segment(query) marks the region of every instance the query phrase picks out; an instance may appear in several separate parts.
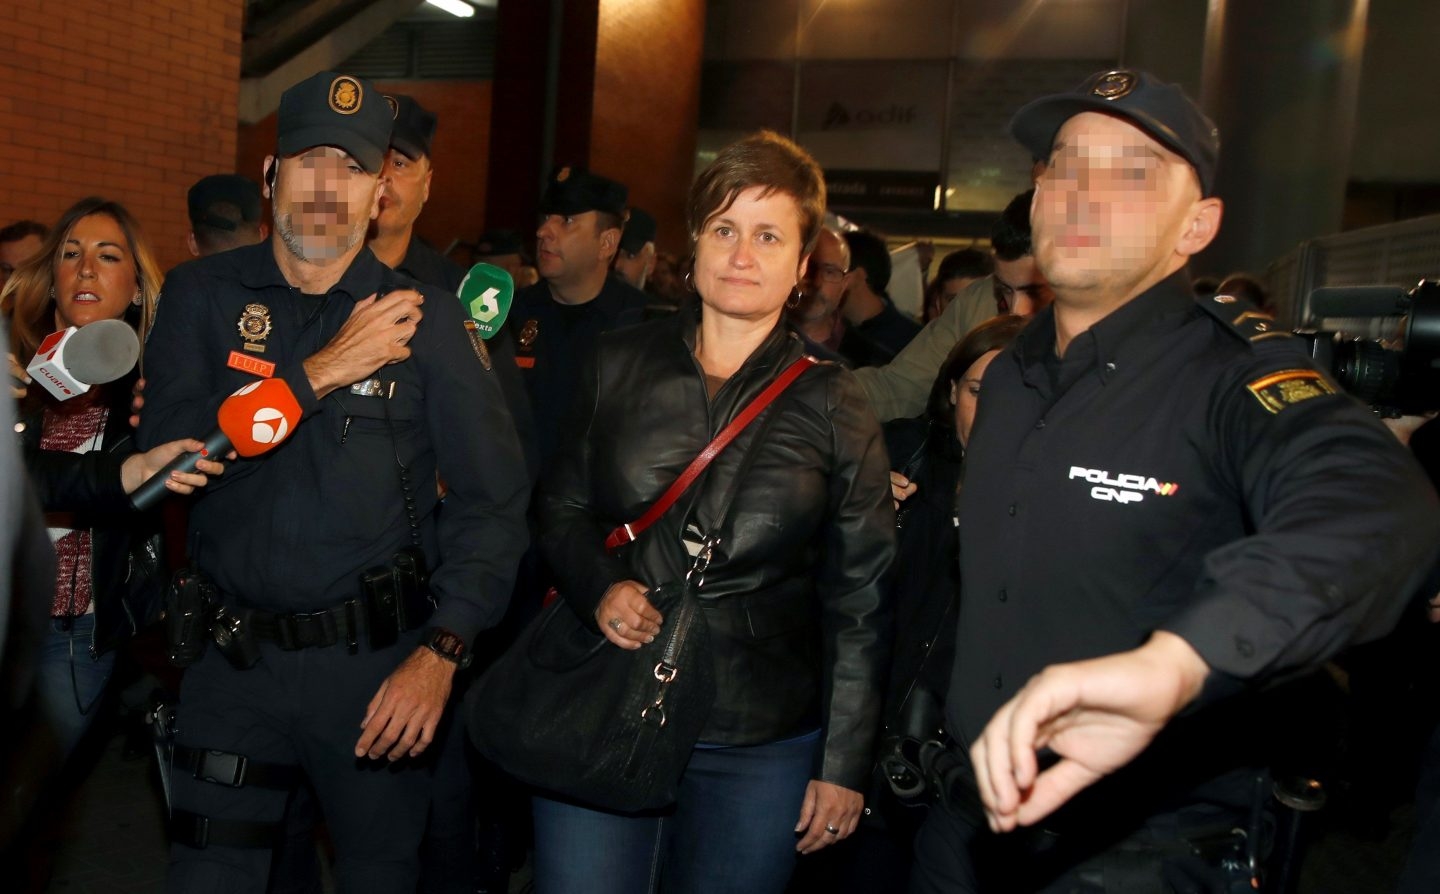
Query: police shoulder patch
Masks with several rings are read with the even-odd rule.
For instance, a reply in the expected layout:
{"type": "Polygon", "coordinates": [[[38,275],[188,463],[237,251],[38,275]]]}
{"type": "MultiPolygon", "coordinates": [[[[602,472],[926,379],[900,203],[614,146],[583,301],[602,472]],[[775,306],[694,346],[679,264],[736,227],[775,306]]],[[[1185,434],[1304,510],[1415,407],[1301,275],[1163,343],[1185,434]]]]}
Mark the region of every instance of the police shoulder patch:
{"type": "Polygon", "coordinates": [[[1245,387],[1268,412],[1276,415],[1287,407],[1310,399],[1336,393],[1334,388],[1322,373],[1313,369],[1295,368],[1276,371],[1249,382],[1245,387]]]}
{"type": "Polygon", "coordinates": [[[465,319],[464,325],[473,350],[487,372],[492,369],[492,363],[488,349],[479,334],[477,325],[473,320],[465,319]]]}
{"type": "Polygon", "coordinates": [[[1224,328],[1247,342],[1254,342],[1274,338],[1289,338],[1290,333],[1277,325],[1272,317],[1247,301],[1230,295],[1220,294],[1207,298],[1197,299],[1197,304],[1222,324],[1224,328]]]}

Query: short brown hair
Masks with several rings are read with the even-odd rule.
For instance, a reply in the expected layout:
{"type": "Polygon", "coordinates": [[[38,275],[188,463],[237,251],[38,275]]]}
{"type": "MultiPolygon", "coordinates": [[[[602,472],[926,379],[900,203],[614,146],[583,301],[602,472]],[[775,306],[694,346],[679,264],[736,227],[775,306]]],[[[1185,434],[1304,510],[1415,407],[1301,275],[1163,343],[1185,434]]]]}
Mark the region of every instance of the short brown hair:
{"type": "Polygon", "coordinates": [[[826,192],[822,169],[805,150],[789,139],[769,130],[762,130],[725,147],[694,182],[687,203],[687,220],[693,242],[707,221],[730,208],[740,193],[750,188],[761,187],[763,196],[779,192],[791,197],[798,206],[803,242],[802,257],[814,250],[822,226],[826,204],[826,192]]]}

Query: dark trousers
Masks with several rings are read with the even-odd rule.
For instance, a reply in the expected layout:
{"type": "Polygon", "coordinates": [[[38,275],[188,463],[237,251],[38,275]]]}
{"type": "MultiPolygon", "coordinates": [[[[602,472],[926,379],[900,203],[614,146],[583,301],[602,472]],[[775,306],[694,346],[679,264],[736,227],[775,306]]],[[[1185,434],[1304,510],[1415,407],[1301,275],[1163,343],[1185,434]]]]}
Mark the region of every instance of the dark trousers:
{"type": "Polygon", "coordinates": [[[756,746],[696,748],[680,782],[678,800],[672,809],[641,815],[613,813],[537,796],[533,803],[535,826],[535,888],[538,894],[750,894],[781,894],[795,867],[797,836],[794,831],[814,764],[820,734],[814,732],[795,738],[756,746]]]}
{"type": "Polygon", "coordinates": [[[1104,820],[1085,830],[1082,817],[1070,817],[1072,830],[1059,834],[1035,827],[1001,835],[990,832],[974,793],[953,798],[950,804],[931,807],[915,841],[915,861],[911,871],[911,894],[1028,894],[1168,894],[1227,894],[1252,891],[1244,872],[1226,870],[1192,853],[1178,829],[1243,827],[1245,819],[1225,811],[1203,807],[1152,817],[1139,830],[1107,834],[1112,825],[1104,820]]]}
{"type": "MultiPolygon", "coordinates": [[[[269,643],[262,645],[262,661],[251,670],[237,671],[213,648],[184,675],[176,720],[176,742],[187,747],[231,752],[271,764],[299,766],[313,786],[336,849],[335,877],[339,892],[414,892],[418,876],[418,851],[430,797],[430,773],[417,762],[357,759],[353,753],[367,705],[390,672],[415,648],[405,640],[375,652],[362,645],[354,657],[342,646],[286,652],[269,643]]],[[[171,848],[168,891],[195,894],[264,892],[271,861],[270,849],[211,846],[199,849],[176,843],[171,848]]],[[[194,779],[188,772],[170,771],[174,807],[218,820],[280,823],[289,792],[249,785],[231,787],[194,779]]]]}

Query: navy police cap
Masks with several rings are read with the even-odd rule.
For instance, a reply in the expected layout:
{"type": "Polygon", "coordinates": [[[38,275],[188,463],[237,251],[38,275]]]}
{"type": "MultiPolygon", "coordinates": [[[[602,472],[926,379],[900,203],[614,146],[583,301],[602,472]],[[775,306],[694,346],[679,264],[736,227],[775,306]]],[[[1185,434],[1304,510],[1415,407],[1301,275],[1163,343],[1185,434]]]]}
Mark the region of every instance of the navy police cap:
{"type": "Polygon", "coordinates": [[[655,220],[649,213],[638,207],[632,207],[629,211],[629,217],[625,224],[619,244],[620,249],[630,254],[638,254],[647,243],[654,242],[657,230],[657,224],[655,220]]]}
{"type": "Polygon", "coordinates": [[[216,174],[204,177],[191,186],[187,194],[188,215],[193,225],[204,225],[227,231],[234,231],[240,222],[256,222],[261,218],[261,192],[259,186],[250,179],[238,174],[216,174]],[[232,205],[241,218],[239,222],[213,210],[219,204],[232,205]]]}
{"type": "Polygon", "coordinates": [[[568,166],[558,169],[550,179],[540,205],[541,214],[576,214],[592,211],[603,211],[624,218],[628,191],[624,185],[581,168],[568,166]]]}
{"type": "Polygon", "coordinates": [[[390,137],[390,145],[412,160],[417,160],[422,156],[429,157],[437,122],[437,117],[412,97],[401,94],[391,94],[384,97],[393,114],[393,127],[390,137]]]}
{"type": "Polygon", "coordinates": [[[333,72],[322,72],[294,85],[282,94],[278,114],[278,151],[283,156],[291,156],[317,146],[332,146],[344,150],[368,172],[379,174],[390,140],[393,118],[390,106],[371,84],[359,78],[333,72]]]}
{"type": "Polygon", "coordinates": [[[1048,158],[1058,131],[1068,119],[1082,112],[1098,112],[1126,120],[1185,159],[1198,175],[1203,195],[1212,196],[1219,151],[1219,133],[1216,127],[1178,85],[1163,82],[1146,72],[1134,70],[1115,70],[1093,74],[1073,91],[1038,98],[1022,107],[1010,121],[1010,132],[1037,159],[1048,158]]]}

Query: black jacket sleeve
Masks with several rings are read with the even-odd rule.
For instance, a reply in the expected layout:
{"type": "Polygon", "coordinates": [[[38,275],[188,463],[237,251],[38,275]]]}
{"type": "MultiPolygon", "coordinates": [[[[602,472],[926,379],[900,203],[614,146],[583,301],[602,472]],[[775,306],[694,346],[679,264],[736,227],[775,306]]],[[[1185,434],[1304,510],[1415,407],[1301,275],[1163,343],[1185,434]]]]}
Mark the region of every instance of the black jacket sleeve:
{"type": "Polygon", "coordinates": [[[128,497],[121,486],[121,466],[132,452],[111,453],[97,450],[81,453],[39,449],[26,445],[25,462],[39,502],[45,511],[113,513],[128,512],[131,508],[128,497]]]}
{"type": "Polygon", "coordinates": [[[828,401],[835,459],[824,530],[824,547],[816,582],[822,616],[822,701],[824,708],[823,749],[818,779],[865,792],[873,758],[873,744],[879,728],[882,689],[891,649],[891,611],[885,582],[896,550],[894,509],[889,486],[889,461],[880,426],[858,383],[847,370],[834,370],[828,401]]]}
{"type": "Polygon", "coordinates": [[[594,614],[608,587],[634,575],[626,562],[605,552],[603,539],[619,521],[605,518],[595,506],[594,454],[599,438],[595,435],[600,416],[601,391],[599,362],[602,351],[594,351],[581,376],[575,399],[564,430],[568,438],[545,476],[536,506],[545,558],[557,575],[561,594],[583,622],[598,633],[594,614]]]}
{"type": "Polygon", "coordinates": [[[460,305],[446,296],[427,294],[426,312],[414,339],[412,356],[420,366],[425,388],[426,419],[440,474],[449,489],[438,522],[440,561],[429,582],[438,604],[430,624],[455,632],[469,642],[480,629],[500,622],[511,595],[518,561],[528,542],[525,514],[530,494],[530,477],[497,374],[482,367],[465,328],[460,305]]]}
{"type": "Polygon", "coordinates": [[[1326,379],[1296,377],[1298,399],[1267,402],[1250,387],[1286,370],[1308,372],[1308,364],[1257,350],[1257,357],[1235,377],[1221,381],[1212,399],[1211,427],[1222,452],[1215,458],[1247,506],[1252,534],[1208,554],[1193,603],[1163,627],[1188,641],[1215,671],[1250,682],[1317,665],[1350,644],[1378,637],[1393,627],[1440,545],[1440,516],[1434,491],[1414,459],[1369,411],[1326,379]]]}

